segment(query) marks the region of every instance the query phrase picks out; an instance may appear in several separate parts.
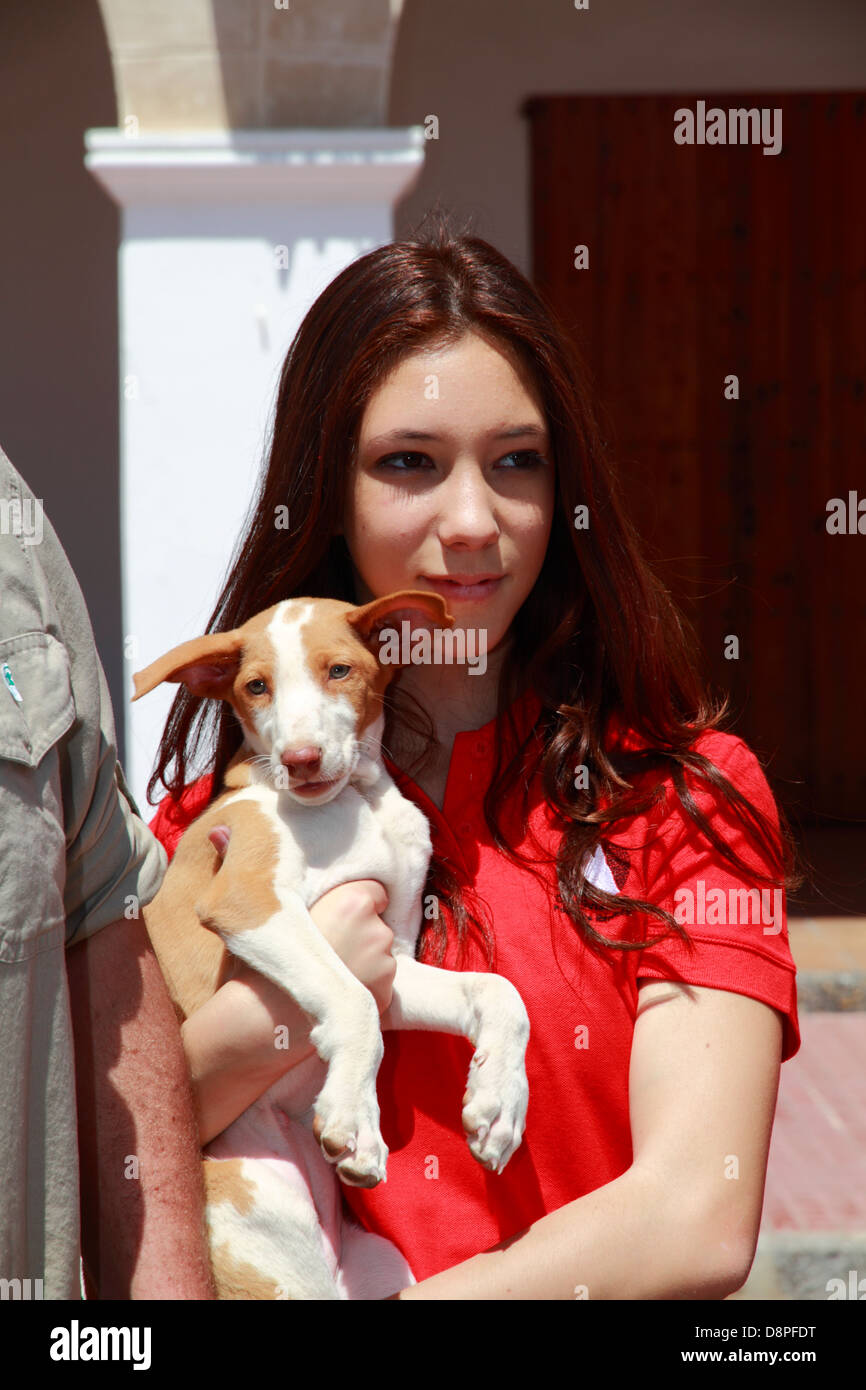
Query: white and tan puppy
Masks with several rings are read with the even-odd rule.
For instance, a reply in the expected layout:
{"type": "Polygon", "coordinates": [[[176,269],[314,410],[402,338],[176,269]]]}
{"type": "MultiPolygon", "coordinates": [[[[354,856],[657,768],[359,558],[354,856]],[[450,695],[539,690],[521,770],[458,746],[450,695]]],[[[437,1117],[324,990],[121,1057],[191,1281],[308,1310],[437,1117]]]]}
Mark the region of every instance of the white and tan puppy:
{"type": "Polygon", "coordinates": [[[317,1054],[294,1068],[206,1148],[204,1164],[212,1258],[220,1298],[382,1298],[415,1281],[396,1246],[345,1218],[335,1173],[348,1185],[375,1186],[386,1174],[387,1150],[380,1133],[376,1078],[383,1051],[377,1004],[317,930],[308,910],[327,890],[354,879],[378,879],[389,893],[384,918],[394,934],[395,975],[390,1015],[392,1026],[464,1035],[475,1044],[462,1119],[472,1154],[487,1168],[500,1172],[521,1141],[528,1097],[524,1058],[530,1027],[523,1003],[511,983],[493,974],[439,970],[414,960],[431,847],[427,817],[395,787],[382,762],[383,696],[395,668],[379,660],[380,634],[407,621],[415,628],[454,625],[440,595],[405,590],[357,607],[337,600],[295,599],[279,603],[231,632],[199,637],[172,650],[134,677],[137,699],[164,681],[183,682],[193,694],[230,701],[243,729],[244,742],[228,767],[220,795],[183,835],[157,897],[144,910],[145,922],[180,1018],[200,1008],[232,974],[236,957],[286,990],[316,1023],[310,1035],[317,1054]]]}

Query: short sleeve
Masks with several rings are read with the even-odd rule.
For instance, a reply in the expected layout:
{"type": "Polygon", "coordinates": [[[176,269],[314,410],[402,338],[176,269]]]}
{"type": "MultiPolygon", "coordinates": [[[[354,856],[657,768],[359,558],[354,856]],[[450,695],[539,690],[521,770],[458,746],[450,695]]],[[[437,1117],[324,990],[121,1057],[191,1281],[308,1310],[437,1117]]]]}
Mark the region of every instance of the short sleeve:
{"type": "Polygon", "coordinates": [[[77,813],[72,823],[72,838],[67,839],[65,902],[68,946],[122,917],[138,915],[138,909],[152,900],[160,886],[167,863],[164,851],[141,817],[116,755],[112,711],[104,673],[97,658],[100,720],[98,729],[93,730],[95,745],[85,776],[72,784],[71,799],[77,813]]]}
{"type": "MultiPolygon", "coordinates": [[[[670,912],[690,936],[691,949],[675,933],[636,953],[636,979],[669,979],[750,996],[778,1010],[784,1021],[782,1061],[794,1056],[800,1045],[796,995],[796,970],[789,946],[784,889],[760,884],[728,863],[683,809],[670,783],[666,789],[666,811],[657,835],[647,843],[644,867],[646,899],[670,912]]],[[[774,799],[758,760],[740,738],[712,732],[695,745],[768,820],[778,836],[779,822],[774,799]]],[[[770,862],[749,837],[730,806],[715,790],[690,775],[687,780],[694,797],[719,837],[737,853],[750,870],[772,874],[770,862]]],[[[660,923],[646,918],[650,935],[660,930],[660,923]]]]}
{"type": "MultiPolygon", "coordinates": [[[[51,834],[50,862],[42,859],[42,877],[55,881],[65,922],[66,946],[126,915],[131,917],[157,893],[165,870],[165,853],[139,815],[118,762],[113,710],[84,598],[63,547],[37,499],[0,450],[0,483],[9,508],[25,521],[2,549],[3,621],[0,630],[8,653],[6,685],[18,683],[6,692],[6,726],[12,740],[6,756],[15,757],[9,794],[39,806],[39,815],[51,834]]],[[[38,922],[27,927],[31,934],[42,929],[38,922]]]]}

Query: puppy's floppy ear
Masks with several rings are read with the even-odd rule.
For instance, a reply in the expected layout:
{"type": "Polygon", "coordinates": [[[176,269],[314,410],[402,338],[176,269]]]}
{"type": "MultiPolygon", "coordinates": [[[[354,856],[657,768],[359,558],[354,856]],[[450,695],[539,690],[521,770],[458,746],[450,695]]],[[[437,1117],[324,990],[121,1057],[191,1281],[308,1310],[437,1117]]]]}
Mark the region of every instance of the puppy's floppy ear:
{"type": "Polygon", "coordinates": [[[165,681],[185,684],[193,695],[223,699],[238,669],[244,638],[237,629],[227,633],[211,634],[193,639],[179,645],[133,676],[135,691],[133,702],[165,681]]]}
{"type": "Polygon", "coordinates": [[[374,652],[378,650],[378,637],[384,628],[398,629],[403,621],[409,621],[412,631],[423,629],[432,630],[438,627],[453,627],[455,619],[448,611],[444,598],[438,594],[427,591],[402,590],[376,599],[347,613],[347,620],[362,639],[374,652]]]}

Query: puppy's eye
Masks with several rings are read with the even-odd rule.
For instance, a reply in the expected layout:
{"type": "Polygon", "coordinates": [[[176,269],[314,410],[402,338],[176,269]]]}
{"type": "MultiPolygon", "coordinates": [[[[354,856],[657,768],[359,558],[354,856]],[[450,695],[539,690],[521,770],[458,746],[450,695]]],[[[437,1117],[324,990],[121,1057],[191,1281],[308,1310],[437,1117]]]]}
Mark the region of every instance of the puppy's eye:
{"type": "Polygon", "coordinates": [[[256,696],[266,694],[268,690],[267,682],[262,679],[258,678],[248,682],[245,689],[252,695],[256,696]]]}
{"type": "Polygon", "coordinates": [[[330,667],[329,672],[329,678],[334,679],[343,679],[351,671],[352,667],[348,664],[335,664],[330,667]]]}

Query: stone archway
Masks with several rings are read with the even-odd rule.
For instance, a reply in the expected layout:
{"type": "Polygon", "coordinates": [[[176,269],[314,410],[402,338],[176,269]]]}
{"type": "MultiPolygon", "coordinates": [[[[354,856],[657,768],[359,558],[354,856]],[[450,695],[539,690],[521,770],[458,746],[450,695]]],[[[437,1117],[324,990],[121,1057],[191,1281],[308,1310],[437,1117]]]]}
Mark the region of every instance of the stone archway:
{"type": "Polygon", "coordinates": [[[305,0],[186,0],[182,7],[169,3],[140,5],[124,0],[100,0],[114,70],[119,128],[134,119],[141,134],[163,130],[329,128],[372,128],[384,125],[392,50],[404,0],[305,0]]]}

